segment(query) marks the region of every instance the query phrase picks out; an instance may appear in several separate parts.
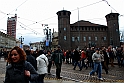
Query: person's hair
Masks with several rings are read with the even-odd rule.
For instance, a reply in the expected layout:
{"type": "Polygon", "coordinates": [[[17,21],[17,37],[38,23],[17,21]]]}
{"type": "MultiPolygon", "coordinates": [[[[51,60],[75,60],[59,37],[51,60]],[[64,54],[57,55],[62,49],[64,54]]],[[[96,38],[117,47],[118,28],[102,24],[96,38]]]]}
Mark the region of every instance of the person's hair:
{"type": "Polygon", "coordinates": [[[15,46],[15,47],[11,49],[8,55],[8,57],[7,61],[10,63],[12,63],[11,54],[12,51],[15,50],[16,50],[20,57],[19,63],[20,62],[26,60],[26,54],[24,50],[21,50],[23,49],[17,46],[15,46]]]}
{"type": "Polygon", "coordinates": [[[42,54],[44,54],[43,50],[39,50],[38,52],[38,56],[42,54]]]}
{"type": "Polygon", "coordinates": [[[26,55],[30,55],[31,54],[31,50],[27,50],[25,51],[26,55]]]}

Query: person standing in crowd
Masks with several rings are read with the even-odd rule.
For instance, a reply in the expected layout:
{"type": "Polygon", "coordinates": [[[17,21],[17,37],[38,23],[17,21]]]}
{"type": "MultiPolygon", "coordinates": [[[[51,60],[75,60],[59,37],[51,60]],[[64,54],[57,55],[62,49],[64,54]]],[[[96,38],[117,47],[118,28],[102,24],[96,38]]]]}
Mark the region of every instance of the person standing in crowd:
{"type": "Polygon", "coordinates": [[[7,49],[3,49],[3,52],[4,60],[7,60],[8,56],[7,49]]]}
{"type": "Polygon", "coordinates": [[[38,74],[34,67],[28,62],[26,60],[26,55],[25,51],[20,48],[21,47],[16,46],[15,47],[11,49],[8,55],[7,62],[8,60],[9,64],[6,68],[5,80],[4,83],[29,83],[29,81],[34,81],[38,78],[38,74]]]}
{"type": "Polygon", "coordinates": [[[66,50],[66,63],[69,64],[69,50],[66,50]]]}
{"type": "Polygon", "coordinates": [[[124,50],[122,50],[122,65],[124,68],[124,50]]]}
{"type": "Polygon", "coordinates": [[[121,47],[118,47],[116,53],[116,57],[118,62],[118,66],[121,67],[122,67],[122,51],[121,47]]]}
{"type": "Polygon", "coordinates": [[[99,81],[100,80],[104,80],[103,79],[101,75],[102,71],[102,66],[101,62],[103,58],[101,54],[99,53],[99,49],[96,49],[95,53],[92,55],[92,59],[94,64],[94,68],[93,69],[89,74],[89,76],[93,75],[97,70],[98,76],[99,81]]]}
{"type": "Polygon", "coordinates": [[[73,70],[75,70],[77,65],[78,65],[80,72],[82,70],[80,62],[81,58],[79,53],[79,49],[77,47],[74,52],[74,57],[73,55],[74,61],[74,66],[73,70]]]}
{"type": "Polygon", "coordinates": [[[74,51],[76,50],[72,50],[71,53],[72,62],[72,66],[74,66],[74,61],[75,63],[74,58],[74,51]]]}
{"type": "Polygon", "coordinates": [[[104,55],[103,68],[105,71],[107,75],[108,73],[108,69],[109,61],[109,57],[106,51],[106,48],[104,46],[102,49],[103,56],[104,55]]]}
{"type": "Polygon", "coordinates": [[[92,58],[93,53],[95,53],[94,47],[91,47],[90,54],[88,61],[89,61],[89,66],[93,68],[94,68],[94,66],[92,58]]]}
{"type": "Polygon", "coordinates": [[[82,63],[81,68],[85,67],[87,69],[88,68],[87,65],[86,65],[84,60],[87,59],[86,52],[84,49],[82,49],[81,54],[81,61],[82,63]]]}
{"type": "Polygon", "coordinates": [[[26,61],[30,62],[35,69],[36,71],[37,69],[37,62],[34,56],[31,55],[31,49],[30,51],[29,49],[25,51],[27,56],[26,59],[26,61]]]}
{"type": "Polygon", "coordinates": [[[44,78],[47,73],[49,73],[47,71],[48,61],[48,57],[47,59],[46,54],[45,56],[43,50],[39,50],[38,53],[38,57],[36,58],[37,62],[37,71],[39,75],[38,82],[39,83],[44,83],[44,78]]]}
{"type": "Polygon", "coordinates": [[[111,66],[114,67],[114,60],[115,56],[111,46],[109,46],[108,49],[108,54],[110,58],[111,66]]]}
{"type": "MultiPolygon", "coordinates": [[[[37,62],[34,56],[31,55],[31,50],[27,49],[26,51],[25,49],[25,52],[27,56],[26,57],[26,61],[29,62],[30,62],[30,63],[35,69],[36,71],[37,69],[37,62]]],[[[34,83],[38,81],[37,80],[35,81],[30,81],[30,83],[34,83]]]]}
{"type": "Polygon", "coordinates": [[[46,56],[48,59],[49,64],[48,65],[48,75],[51,75],[51,71],[50,73],[52,65],[52,55],[50,51],[48,51],[46,55],[46,56]]]}
{"type": "Polygon", "coordinates": [[[36,51],[32,50],[31,51],[31,55],[35,57],[35,60],[38,56],[38,51],[40,50],[36,49],[36,51]]]}
{"type": "Polygon", "coordinates": [[[104,59],[101,59],[102,69],[104,69],[107,75],[108,73],[108,68],[106,68],[104,57],[103,50],[102,49],[98,52],[102,55],[100,56],[104,59]]]}
{"type": "Polygon", "coordinates": [[[61,70],[62,62],[64,61],[65,64],[65,58],[63,53],[61,49],[61,46],[59,44],[57,48],[58,48],[58,49],[54,51],[53,55],[52,56],[52,63],[55,63],[56,67],[56,78],[58,79],[62,79],[62,77],[60,77],[61,70]]]}
{"type": "Polygon", "coordinates": [[[0,58],[4,56],[3,49],[1,49],[0,52],[0,58]]]}
{"type": "Polygon", "coordinates": [[[90,58],[89,58],[91,54],[90,49],[91,48],[87,48],[86,51],[87,61],[88,59],[87,66],[90,67],[91,67],[90,64],[90,58]]]}

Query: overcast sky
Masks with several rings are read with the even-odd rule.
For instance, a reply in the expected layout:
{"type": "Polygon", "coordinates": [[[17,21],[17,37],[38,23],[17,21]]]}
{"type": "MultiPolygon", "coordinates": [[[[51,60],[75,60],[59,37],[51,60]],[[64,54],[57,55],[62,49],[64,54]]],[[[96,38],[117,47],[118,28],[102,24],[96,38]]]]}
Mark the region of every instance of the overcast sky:
{"type": "Polygon", "coordinates": [[[64,9],[65,10],[67,10],[71,12],[70,22],[71,24],[74,23],[79,20],[83,20],[89,21],[93,23],[103,25],[107,25],[106,21],[105,16],[106,15],[112,12],[114,13],[118,13],[120,14],[119,19],[119,27],[123,32],[124,26],[124,0],[0,0],[0,31],[6,33],[7,27],[7,18],[9,17],[13,17],[16,13],[17,15],[17,31],[16,36],[17,34],[17,39],[22,36],[24,39],[24,44],[28,44],[31,42],[36,42],[43,41],[45,38],[43,30],[45,27],[41,25],[44,24],[48,24],[48,27],[51,29],[55,28],[55,31],[57,31],[58,25],[58,18],[56,12],[57,12],[64,9]],[[79,14],[78,12],[79,10],[79,14]],[[78,18],[79,15],[79,19],[78,18]]]}

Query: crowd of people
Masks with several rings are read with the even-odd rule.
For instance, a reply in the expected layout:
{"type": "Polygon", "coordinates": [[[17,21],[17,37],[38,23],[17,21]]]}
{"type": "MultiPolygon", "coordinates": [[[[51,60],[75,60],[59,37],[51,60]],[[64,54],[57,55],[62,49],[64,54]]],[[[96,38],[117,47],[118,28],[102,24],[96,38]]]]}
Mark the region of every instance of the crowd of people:
{"type": "Polygon", "coordinates": [[[89,76],[96,74],[98,75],[98,79],[100,80],[104,80],[103,79],[101,75],[102,71],[103,68],[105,71],[107,75],[109,72],[109,63],[113,68],[114,66],[114,60],[116,59],[118,63],[118,67],[124,67],[124,51],[122,48],[122,47],[113,48],[112,46],[97,48],[92,47],[90,48],[84,48],[82,49],[76,48],[72,50],[66,50],[62,49],[60,45],[58,45],[56,50],[53,51],[49,50],[48,51],[44,50],[38,50],[34,51],[30,49],[24,50],[17,46],[16,46],[8,52],[4,51],[5,52],[1,51],[0,55],[4,57],[7,62],[6,67],[5,83],[21,83],[19,82],[27,83],[31,82],[29,83],[44,83],[44,78],[46,74],[51,75],[51,69],[52,65],[55,65],[56,67],[56,78],[59,79],[63,79],[60,76],[61,71],[62,63],[68,64],[72,64],[73,68],[73,70],[76,70],[77,65],[78,66],[80,72],[84,67],[85,69],[92,68],[91,72],[89,72],[89,76]]]}
{"type": "Polygon", "coordinates": [[[69,52],[68,50],[64,52],[65,51],[63,51],[66,58],[66,63],[69,64],[71,63],[74,67],[73,69],[75,70],[77,65],[78,65],[79,69],[80,72],[82,69],[83,68],[87,69],[88,67],[92,68],[92,70],[89,74],[89,76],[94,75],[96,73],[98,75],[98,79],[101,80],[103,80],[102,75],[101,77],[102,69],[106,70],[105,71],[107,75],[109,73],[108,68],[109,70],[109,66],[108,66],[110,63],[111,67],[114,67],[114,60],[117,60],[119,69],[120,67],[124,67],[124,51],[122,47],[113,48],[112,46],[108,46],[107,48],[105,47],[98,48],[90,47],[92,48],[87,48],[79,50],[79,48],[77,48],[69,52]]]}

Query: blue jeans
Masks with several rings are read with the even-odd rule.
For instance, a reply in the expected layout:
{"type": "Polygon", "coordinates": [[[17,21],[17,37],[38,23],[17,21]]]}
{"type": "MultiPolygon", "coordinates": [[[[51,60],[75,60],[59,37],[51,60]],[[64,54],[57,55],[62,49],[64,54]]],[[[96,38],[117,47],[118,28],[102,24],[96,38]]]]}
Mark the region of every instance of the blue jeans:
{"type": "Polygon", "coordinates": [[[78,64],[79,69],[81,70],[82,69],[80,63],[77,61],[75,61],[74,64],[74,68],[72,69],[75,69],[78,64]]]}
{"type": "Polygon", "coordinates": [[[101,78],[102,69],[102,65],[101,62],[94,62],[94,67],[92,71],[90,72],[90,76],[91,75],[97,71],[98,71],[98,78],[101,78]]]}
{"type": "Polygon", "coordinates": [[[119,56],[117,56],[118,66],[121,66],[121,57],[119,56]]]}

